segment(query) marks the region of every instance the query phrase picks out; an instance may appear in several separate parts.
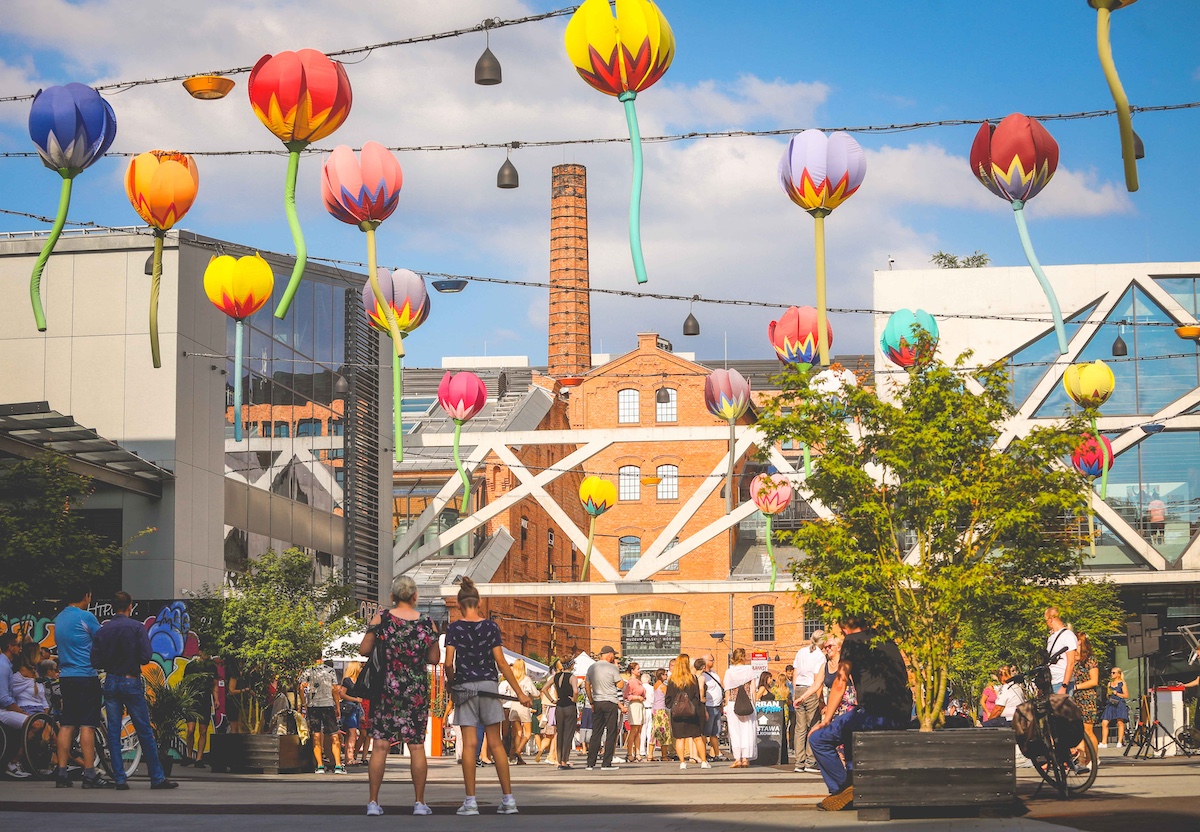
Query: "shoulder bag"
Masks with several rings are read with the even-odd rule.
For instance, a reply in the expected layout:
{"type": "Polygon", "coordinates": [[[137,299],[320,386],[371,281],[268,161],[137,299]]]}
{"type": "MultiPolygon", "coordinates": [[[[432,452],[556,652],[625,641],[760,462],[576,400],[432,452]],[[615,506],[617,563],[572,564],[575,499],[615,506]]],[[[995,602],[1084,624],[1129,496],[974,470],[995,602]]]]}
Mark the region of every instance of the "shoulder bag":
{"type": "Polygon", "coordinates": [[[738,687],[734,703],[734,714],[740,716],[749,716],[755,713],[754,705],[749,696],[746,685],[743,685],[738,687]]]}
{"type": "Polygon", "coordinates": [[[363,664],[358,676],[348,691],[351,696],[375,701],[381,691],[383,686],[385,672],[385,649],[381,635],[383,628],[383,621],[374,629],[375,641],[370,655],[363,664]]]}
{"type": "Polygon", "coordinates": [[[670,712],[672,720],[693,720],[696,716],[696,709],[688,690],[679,690],[673,700],[670,712]]]}

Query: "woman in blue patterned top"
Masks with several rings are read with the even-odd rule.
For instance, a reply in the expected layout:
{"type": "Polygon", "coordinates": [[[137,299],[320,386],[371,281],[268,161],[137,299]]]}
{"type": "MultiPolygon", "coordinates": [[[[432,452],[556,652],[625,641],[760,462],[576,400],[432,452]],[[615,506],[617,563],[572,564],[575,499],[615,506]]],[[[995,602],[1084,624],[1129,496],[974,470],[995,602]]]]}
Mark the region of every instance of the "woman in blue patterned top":
{"type": "Polygon", "coordinates": [[[504,710],[498,697],[498,671],[515,690],[522,705],[530,707],[533,700],[521,688],[503,653],[501,633],[495,622],[483,616],[480,610],[480,595],[471,578],[463,577],[458,594],[458,606],[462,617],[447,627],[445,669],[455,706],[454,721],[462,733],[462,765],[466,797],[457,815],[479,815],[475,796],[477,733],[476,725],[483,725],[503,794],[498,814],[515,814],[518,810],[512,793],[508,759],[502,744],[500,725],[504,718],[504,710]]]}

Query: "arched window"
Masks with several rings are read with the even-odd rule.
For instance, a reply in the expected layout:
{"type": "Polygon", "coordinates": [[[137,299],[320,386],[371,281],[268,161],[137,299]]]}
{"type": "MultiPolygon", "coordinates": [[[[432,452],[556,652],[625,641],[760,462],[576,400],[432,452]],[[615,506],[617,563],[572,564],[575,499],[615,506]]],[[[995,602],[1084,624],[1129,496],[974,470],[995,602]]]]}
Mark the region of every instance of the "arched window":
{"type": "Polygon", "coordinates": [[[675,500],[679,498],[678,479],[678,466],[668,464],[657,466],[656,475],[660,478],[656,495],[659,500],[675,500]]]}
{"type": "Polygon", "coordinates": [[[636,389],[626,389],[618,391],[618,422],[622,424],[632,423],[637,424],[640,420],[640,392],[636,389]]]}
{"type": "Polygon", "coordinates": [[[660,388],[656,393],[656,422],[677,422],[677,390],[669,388],[660,388]],[[663,401],[664,397],[667,401],[663,401]]]}
{"type": "Polygon", "coordinates": [[[752,607],[753,638],[754,642],[773,642],[775,638],[775,606],[771,604],[759,604],[752,607]]]}
{"type": "Polygon", "coordinates": [[[626,572],[634,568],[641,556],[641,539],[635,536],[624,536],[619,539],[619,571],[626,572]]]}
{"type": "Polygon", "coordinates": [[[640,469],[636,466],[621,466],[618,472],[618,497],[620,501],[636,501],[640,499],[640,469]]]}

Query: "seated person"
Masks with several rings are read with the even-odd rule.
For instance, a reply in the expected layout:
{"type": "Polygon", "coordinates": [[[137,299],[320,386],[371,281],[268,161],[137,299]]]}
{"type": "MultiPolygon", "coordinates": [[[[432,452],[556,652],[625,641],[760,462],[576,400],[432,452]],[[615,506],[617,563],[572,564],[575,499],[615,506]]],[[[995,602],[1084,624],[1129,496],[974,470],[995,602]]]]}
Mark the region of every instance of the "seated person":
{"type": "Polygon", "coordinates": [[[59,682],[59,670],[57,661],[53,658],[43,658],[38,664],[38,681],[45,686],[47,699],[49,703],[49,711],[57,719],[61,716],[62,702],[61,688],[59,682]]]}
{"type": "Polygon", "coordinates": [[[986,715],[982,722],[983,727],[1009,727],[1017,707],[1025,701],[1024,691],[1021,686],[1011,682],[1013,671],[1011,667],[1002,667],[999,671],[1000,684],[994,705],[990,712],[986,715]]]}
{"type": "Polygon", "coordinates": [[[27,714],[49,711],[49,702],[45,685],[39,682],[36,666],[40,658],[41,647],[34,642],[27,642],[22,647],[20,657],[13,678],[13,694],[19,708],[27,714]]]}

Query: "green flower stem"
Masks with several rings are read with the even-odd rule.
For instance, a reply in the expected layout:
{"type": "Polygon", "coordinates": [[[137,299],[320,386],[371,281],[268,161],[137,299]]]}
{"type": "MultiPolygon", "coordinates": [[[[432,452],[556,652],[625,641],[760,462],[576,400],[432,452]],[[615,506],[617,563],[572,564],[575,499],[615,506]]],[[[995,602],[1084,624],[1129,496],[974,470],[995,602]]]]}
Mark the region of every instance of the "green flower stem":
{"type": "Polygon", "coordinates": [[[235,441],[241,442],[243,438],[242,399],[242,386],[241,382],[244,347],[244,320],[238,319],[235,323],[235,360],[234,383],[235,433],[235,441]]]}
{"type": "Polygon", "coordinates": [[[359,227],[366,233],[368,260],[368,277],[378,306],[382,307],[385,319],[397,355],[403,357],[405,353],[403,345],[403,335],[399,329],[398,324],[392,304],[386,302],[378,280],[377,252],[375,230],[379,223],[372,221],[365,221],[359,227]]]}
{"type": "Polygon", "coordinates": [[[648,281],[642,250],[640,224],[640,210],[643,181],[643,156],[641,136],[635,106],[636,93],[628,90],[617,97],[624,105],[631,143],[633,162],[633,179],[630,204],[630,245],[636,279],[640,285],[648,281]]]}
{"type": "Polygon", "coordinates": [[[1091,422],[1092,434],[1099,447],[1102,458],[1101,487],[1101,500],[1107,500],[1107,486],[1108,472],[1111,461],[1109,457],[1108,450],[1098,430],[1095,416],[1092,416],[1091,422]]]}
{"type": "Polygon", "coordinates": [[[41,300],[40,291],[41,276],[50,255],[54,249],[65,224],[69,207],[73,180],[72,176],[59,171],[63,176],[58,212],[49,236],[35,264],[30,283],[30,293],[36,325],[39,332],[46,331],[47,325],[41,300]]]}
{"type": "Polygon", "coordinates": [[[402,355],[393,352],[393,397],[394,419],[394,430],[396,446],[395,457],[397,462],[403,462],[402,417],[402,403],[403,399],[402,382],[402,355]]]}
{"type": "Polygon", "coordinates": [[[1097,43],[1099,59],[1114,102],[1119,126],[1125,177],[1128,192],[1136,192],[1139,187],[1134,136],[1130,107],[1113,59],[1110,34],[1111,22],[1111,9],[1100,6],[1097,10],[1097,43]]]}
{"type": "Polygon", "coordinates": [[[811,477],[811,449],[807,443],[802,443],[805,479],[811,477]]]}
{"type": "Polygon", "coordinates": [[[274,314],[276,318],[282,319],[286,316],[300,283],[306,266],[307,250],[296,208],[295,195],[300,152],[307,147],[308,142],[297,141],[284,144],[289,149],[289,158],[285,188],[285,210],[296,250],[296,259],[288,285],[274,314]]]}
{"type": "Polygon", "coordinates": [[[1065,355],[1068,351],[1067,340],[1061,312],[1056,295],[1038,260],[1030,239],[1023,213],[1024,202],[1015,199],[1012,203],[1015,218],[1025,255],[1039,282],[1050,305],[1059,347],[1061,355],[1065,355]]]}
{"type": "Polygon", "coordinates": [[[770,514],[765,515],[766,525],[766,545],[771,567],[771,574],[769,591],[773,592],[775,587],[777,572],[777,563],[773,551],[772,536],[772,518],[770,514]]]}
{"type": "Polygon", "coordinates": [[[158,312],[162,270],[162,258],[165,232],[155,228],[152,268],[152,279],[150,293],[149,322],[149,331],[153,368],[161,368],[161,359],[159,337],[158,312]]]}
{"type": "Polygon", "coordinates": [[[828,212],[824,209],[818,209],[811,212],[814,218],[814,237],[816,296],[818,315],[818,344],[819,360],[822,367],[829,367],[829,334],[827,314],[826,287],[826,256],[824,219],[828,212]]]}
{"type": "Polygon", "coordinates": [[[735,463],[734,457],[735,453],[736,438],[735,429],[735,420],[730,419],[729,424],[730,429],[729,448],[729,459],[727,476],[726,495],[726,515],[730,514],[733,506],[733,491],[734,485],[735,463]]]}
{"type": "Polygon", "coordinates": [[[595,532],[596,520],[596,515],[591,515],[590,519],[588,536],[584,559],[580,575],[580,580],[585,580],[593,548],[593,544],[595,532]]]}
{"type": "Polygon", "coordinates": [[[453,458],[463,484],[464,490],[464,496],[462,506],[461,516],[465,516],[470,513],[471,489],[471,485],[469,477],[461,461],[460,454],[460,437],[463,424],[462,420],[455,419],[455,426],[453,448],[453,458]]]}
{"type": "Polygon", "coordinates": [[[1095,559],[1096,555],[1095,540],[1094,517],[1094,510],[1092,500],[1094,499],[1092,490],[1089,488],[1088,524],[1089,534],[1089,540],[1092,558],[1095,559]]]}

